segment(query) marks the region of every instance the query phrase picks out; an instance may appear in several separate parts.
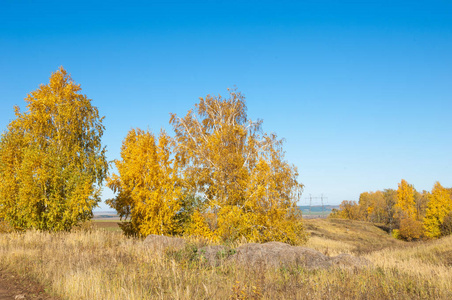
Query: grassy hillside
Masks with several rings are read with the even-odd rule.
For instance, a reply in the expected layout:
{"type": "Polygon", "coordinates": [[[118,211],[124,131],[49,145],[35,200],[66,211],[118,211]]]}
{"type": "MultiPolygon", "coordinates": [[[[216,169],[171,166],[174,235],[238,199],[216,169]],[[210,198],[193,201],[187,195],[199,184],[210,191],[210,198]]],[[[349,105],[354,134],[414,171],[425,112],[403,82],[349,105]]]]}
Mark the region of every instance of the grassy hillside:
{"type": "Polygon", "coordinates": [[[307,245],[329,255],[345,252],[363,256],[373,263],[372,267],[357,269],[340,268],[321,270],[311,270],[300,268],[286,268],[274,269],[243,267],[227,264],[216,267],[207,266],[195,258],[192,249],[206,242],[192,240],[189,248],[180,252],[160,255],[145,248],[141,240],[128,238],[116,231],[108,231],[104,228],[66,233],[51,234],[32,231],[20,234],[12,233],[0,235],[0,269],[27,275],[49,287],[49,291],[66,299],[295,299],[448,299],[452,299],[452,237],[432,242],[408,243],[394,240],[383,231],[370,223],[322,219],[304,221],[312,236],[307,245]]]}
{"type": "Polygon", "coordinates": [[[306,229],[311,236],[308,242],[307,246],[332,255],[336,255],[340,253],[347,253],[360,255],[380,250],[385,248],[404,247],[409,247],[414,245],[409,243],[394,239],[385,231],[368,222],[348,220],[338,219],[305,219],[304,223],[306,229]]]}

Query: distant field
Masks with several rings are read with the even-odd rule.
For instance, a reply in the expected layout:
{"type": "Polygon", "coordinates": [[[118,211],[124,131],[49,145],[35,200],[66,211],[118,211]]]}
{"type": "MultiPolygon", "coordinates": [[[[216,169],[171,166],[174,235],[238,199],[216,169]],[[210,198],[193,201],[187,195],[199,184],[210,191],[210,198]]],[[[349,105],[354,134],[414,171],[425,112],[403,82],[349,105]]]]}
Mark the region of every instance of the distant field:
{"type": "Polygon", "coordinates": [[[339,206],[327,205],[323,206],[310,206],[312,207],[306,206],[299,206],[299,208],[302,212],[303,217],[308,218],[324,218],[328,216],[334,208],[339,208],[339,206]]]}
{"type": "Polygon", "coordinates": [[[120,227],[119,227],[118,223],[122,223],[121,222],[118,217],[118,219],[117,220],[105,219],[92,219],[91,223],[92,223],[95,228],[101,228],[110,231],[121,231],[120,227]]]}

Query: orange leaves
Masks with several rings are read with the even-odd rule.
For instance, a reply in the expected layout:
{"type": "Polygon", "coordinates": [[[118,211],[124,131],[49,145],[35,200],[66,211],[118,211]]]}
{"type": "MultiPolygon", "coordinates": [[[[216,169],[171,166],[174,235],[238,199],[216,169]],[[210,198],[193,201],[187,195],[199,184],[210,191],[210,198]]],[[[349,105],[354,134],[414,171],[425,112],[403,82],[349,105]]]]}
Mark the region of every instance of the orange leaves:
{"type": "Polygon", "coordinates": [[[408,217],[403,217],[400,221],[399,238],[409,241],[418,239],[422,236],[423,232],[422,224],[423,223],[418,220],[408,217]]]}

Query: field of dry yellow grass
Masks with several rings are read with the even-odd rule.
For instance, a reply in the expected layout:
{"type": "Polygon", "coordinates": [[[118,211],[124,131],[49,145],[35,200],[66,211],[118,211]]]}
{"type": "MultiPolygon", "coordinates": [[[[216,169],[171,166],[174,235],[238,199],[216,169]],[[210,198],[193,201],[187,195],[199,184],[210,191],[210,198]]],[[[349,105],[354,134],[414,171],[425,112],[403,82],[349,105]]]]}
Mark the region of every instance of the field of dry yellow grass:
{"type": "Polygon", "coordinates": [[[142,240],[124,237],[119,231],[96,227],[65,233],[50,234],[34,231],[0,234],[0,269],[19,274],[24,274],[46,286],[49,292],[64,299],[452,299],[452,236],[434,241],[410,243],[395,240],[382,230],[369,223],[343,220],[315,219],[305,221],[305,225],[311,236],[306,246],[331,256],[341,253],[348,253],[367,258],[374,266],[359,269],[341,268],[310,270],[299,267],[272,269],[223,264],[214,267],[201,263],[192,250],[206,242],[192,240],[186,250],[162,254],[152,252],[144,246],[142,240]]]}

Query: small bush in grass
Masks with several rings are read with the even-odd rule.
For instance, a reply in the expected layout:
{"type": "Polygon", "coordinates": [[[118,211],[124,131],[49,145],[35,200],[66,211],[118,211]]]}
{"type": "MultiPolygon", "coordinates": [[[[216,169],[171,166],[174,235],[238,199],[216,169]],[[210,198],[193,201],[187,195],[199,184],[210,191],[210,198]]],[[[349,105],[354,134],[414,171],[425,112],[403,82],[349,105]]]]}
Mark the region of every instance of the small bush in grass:
{"type": "Polygon", "coordinates": [[[419,239],[422,235],[423,230],[423,226],[422,222],[419,221],[409,217],[408,217],[401,219],[399,232],[400,234],[400,238],[409,241],[419,239]]]}

